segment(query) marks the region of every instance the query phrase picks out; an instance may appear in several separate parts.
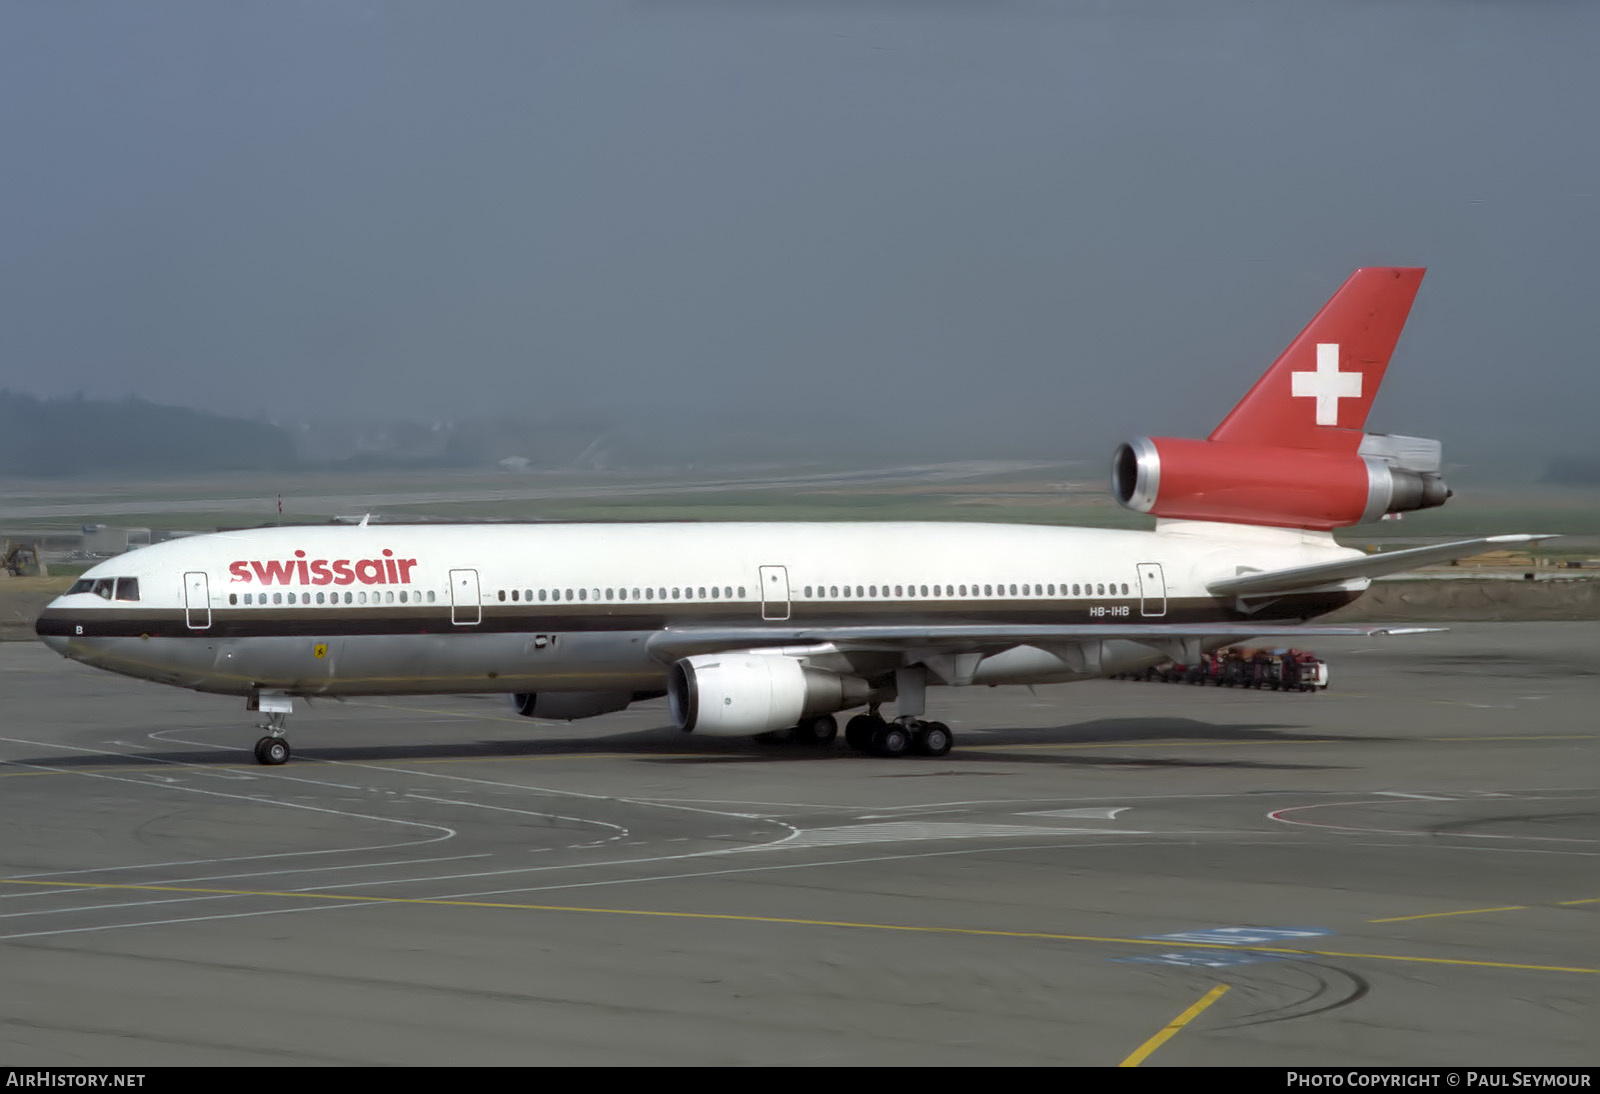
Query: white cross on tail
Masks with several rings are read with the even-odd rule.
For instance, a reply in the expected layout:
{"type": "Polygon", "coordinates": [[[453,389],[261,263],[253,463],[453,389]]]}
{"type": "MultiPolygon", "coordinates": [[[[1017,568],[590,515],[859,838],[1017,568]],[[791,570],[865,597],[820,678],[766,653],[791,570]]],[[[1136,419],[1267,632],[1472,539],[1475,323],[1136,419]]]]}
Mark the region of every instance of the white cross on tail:
{"type": "Polygon", "coordinates": [[[1338,426],[1339,400],[1346,397],[1357,398],[1362,395],[1362,374],[1358,372],[1341,372],[1338,367],[1339,344],[1318,343],[1317,348],[1317,366],[1315,371],[1292,372],[1292,396],[1297,397],[1312,397],[1316,399],[1316,424],[1320,426],[1338,426]]]}

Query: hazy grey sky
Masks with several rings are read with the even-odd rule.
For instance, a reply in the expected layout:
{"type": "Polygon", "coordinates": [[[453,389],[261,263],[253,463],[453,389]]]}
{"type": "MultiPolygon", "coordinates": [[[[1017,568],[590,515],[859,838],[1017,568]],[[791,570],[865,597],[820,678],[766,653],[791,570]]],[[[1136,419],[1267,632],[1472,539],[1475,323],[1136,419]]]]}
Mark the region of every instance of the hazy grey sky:
{"type": "Polygon", "coordinates": [[[278,418],[504,413],[747,418],[828,438],[838,422],[947,435],[953,457],[968,454],[964,436],[1034,438],[1037,454],[1083,451],[1129,431],[1205,433],[1356,265],[1402,263],[1431,267],[1371,425],[1454,440],[1594,449],[1600,234],[1600,6],[1593,3],[877,2],[104,2],[0,2],[0,387],[122,395],[278,418]]]}

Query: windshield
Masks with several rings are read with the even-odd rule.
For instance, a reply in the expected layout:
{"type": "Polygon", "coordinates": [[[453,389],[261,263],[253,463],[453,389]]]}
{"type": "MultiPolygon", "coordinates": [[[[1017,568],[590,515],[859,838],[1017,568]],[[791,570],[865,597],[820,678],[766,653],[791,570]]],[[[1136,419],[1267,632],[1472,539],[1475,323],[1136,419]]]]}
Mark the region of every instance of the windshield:
{"type": "Polygon", "coordinates": [[[139,601],[138,578],[85,578],[78,579],[67,591],[67,595],[90,593],[107,600],[139,601]]]}

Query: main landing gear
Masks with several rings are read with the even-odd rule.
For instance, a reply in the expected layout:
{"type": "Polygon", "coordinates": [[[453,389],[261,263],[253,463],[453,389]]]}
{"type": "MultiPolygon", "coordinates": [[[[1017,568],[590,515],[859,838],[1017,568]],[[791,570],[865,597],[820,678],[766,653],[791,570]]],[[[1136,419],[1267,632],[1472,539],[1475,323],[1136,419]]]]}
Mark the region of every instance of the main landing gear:
{"type": "Polygon", "coordinates": [[[254,750],[255,759],[260,765],[277,766],[285,763],[291,758],[291,747],[284,737],[287,717],[292,711],[292,700],[284,694],[264,692],[253,696],[247,701],[247,710],[257,710],[266,715],[266,720],[257,725],[268,733],[257,741],[254,750]]]}
{"type": "Polygon", "coordinates": [[[940,757],[949,753],[953,745],[953,733],[945,723],[906,717],[887,722],[879,715],[873,713],[856,716],[847,723],[845,732],[846,740],[850,747],[860,752],[887,757],[910,755],[940,757]]]}
{"type": "Polygon", "coordinates": [[[908,666],[896,670],[896,691],[898,716],[892,721],[883,720],[875,704],[868,713],[851,719],[846,728],[846,740],[855,750],[879,756],[894,757],[908,754],[940,758],[950,752],[953,742],[953,733],[945,723],[921,719],[925,710],[926,672],[921,666],[908,666]]]}

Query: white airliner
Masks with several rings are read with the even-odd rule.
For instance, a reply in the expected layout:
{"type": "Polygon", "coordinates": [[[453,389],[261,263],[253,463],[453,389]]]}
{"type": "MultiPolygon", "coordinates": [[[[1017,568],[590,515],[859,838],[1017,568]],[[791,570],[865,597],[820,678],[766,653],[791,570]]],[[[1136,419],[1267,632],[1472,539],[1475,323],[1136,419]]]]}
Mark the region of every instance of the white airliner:
{"type": "Polygon", "coordinates": [[[62,655],[118,673],[245,699],[266,717],[255,755],[262,764],[283,764],[291,753],[282,733],[295,696],[508,692],[518,713],[541,719],[588,718],[666,693],[676,725],[701,736],[752,736],[787,730],[798,741],[832,742],[838,711],[866,707],[845,729],[852,747],[879,755],[944,755],[953,743],[948,726],[923,719],[927,687],[1076,681],[1178,659],[1257,635],[1288,645],[1310,635],[1383,633],[1383,627],[1303,624],[1359,597],[1374,577],[1541,536],[1499,536],[1371,555],[1337,545],[1330,530],[1445,502],[1438,441],[1362,432],[1424,270],[1370,267],[1356,271],[1205,441],[1146,437],[1120,446],[1112,459],[1112,490],[1122,505],[1157,518],[1153,531],[1127,531],[972,523],[744,523],[404,525],[273,527],[192,537],[143,548],[95,566],[41,614],[36,632],[62,655]]]}

